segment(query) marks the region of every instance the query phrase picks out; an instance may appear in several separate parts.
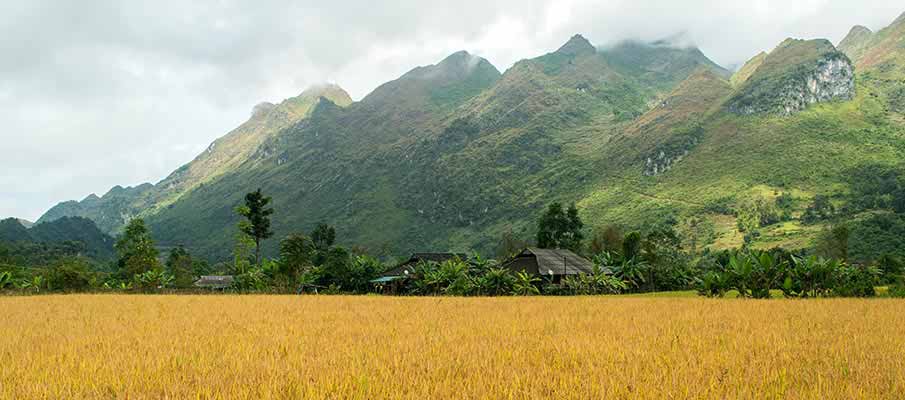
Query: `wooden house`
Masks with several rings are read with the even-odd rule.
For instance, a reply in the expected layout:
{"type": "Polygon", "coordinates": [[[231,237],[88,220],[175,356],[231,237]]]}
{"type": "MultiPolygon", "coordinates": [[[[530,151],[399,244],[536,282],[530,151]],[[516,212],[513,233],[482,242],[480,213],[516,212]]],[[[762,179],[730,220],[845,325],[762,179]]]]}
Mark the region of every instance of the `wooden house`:
{"type": "Polygon", "coordinates": [[[544,249],[529,247],[501,265],[514,273],[522,272],[548,279],[554,283],[559,283],[566,276],[593,272],[593,263],[569,250],[563,249],[544,249]]]}

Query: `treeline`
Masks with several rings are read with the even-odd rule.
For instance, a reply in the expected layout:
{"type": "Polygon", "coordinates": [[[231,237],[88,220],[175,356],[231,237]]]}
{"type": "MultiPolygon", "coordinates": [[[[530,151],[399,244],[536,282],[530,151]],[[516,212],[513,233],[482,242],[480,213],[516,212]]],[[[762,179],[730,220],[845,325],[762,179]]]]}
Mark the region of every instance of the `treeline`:
{"type": "Polygon", "coordinates": [[[614,226],[595,232],[589,240],[584,237],[584,225],[575,206],[565,207],[558,203],[551,204],[539,219],[533,243],[535,247],[569,249],[592,260],[595,268],[587,273],[569,276],[557,281],[505,268],[504,262],[528,245],[510,233],[503,237],[498,261],[477,255],[419,264],[398,280],[375,280],[393,266],[358,250],[336,245],[336,229],[323,223],[310,232],[293,233],[280,241],[278,257],[268,258],[261,254],[262,243],[271,239],[271,200],[259,190],[246,195],[244,204],[236,209],[239,216],[232,261],[213,265],[195,258],[183,247],[172,248],[164,261],[142,219],[133,219],[116,242],[116,260],[98,271],[83,257],[63,257],[45,268],[14,267],[8,253],[0,246],[0,289],[34,292],[102,290],[132,292],[155,292],[179,290],[199,290],[192,284],[203,275],[229,275],[235,277],[229,291],[245,293],[366,293],[391,289],[394,294],[429,295],[584,295],[696,290],[701,296],[732,296],[760,298],[782,295],[787,297],[876,296],[876,286],[888,286],[890,295],[905,296],[902,260],[890,255],[868,264],[849,264],[845,228],[834,229],[824,251],[837,256],[825,258],[800,252],[793,253],[780,249],[765,251],[746,248],[719,252],[686,250],[683,239],[672,225],[657,226],[646,232],[622,232],[614,226]]]}

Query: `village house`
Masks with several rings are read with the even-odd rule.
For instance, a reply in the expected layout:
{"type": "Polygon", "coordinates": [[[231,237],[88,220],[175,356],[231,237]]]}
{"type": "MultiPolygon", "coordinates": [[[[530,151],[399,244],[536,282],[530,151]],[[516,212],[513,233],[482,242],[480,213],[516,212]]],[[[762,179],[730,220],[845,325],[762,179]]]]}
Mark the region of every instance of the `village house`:
{"type": "Polygon", "coordinates": [[[234,277],[230,275],[223,276],[202,276],[196,281],[194,283],[195,286],[201,288],[205,288],[213,290],[224,290],[229,288],[233,285],[234,281],[234,277]]]}
{"type": "Polygon", "coordinates": [[[567,249],[544,249],[529,247],[501,265],[513,273],[524,272],[558,283],[566,276],[592,273],[594,266],[592,262],[567,249]]]}
{"type": "Polygon", "coordinates": [[[385,293],[394,293],[398,290],[400,283],[411,275],[415,273],[415,269],[420,263],[429,262],[441,263],[445,261],[457,258],[461,260],[468,260],[468,255],[459,253],[415,253],[405,261],[393,268],[385,272],[379,277],[371,281],[371,283],[382,286],[385,293]]]}

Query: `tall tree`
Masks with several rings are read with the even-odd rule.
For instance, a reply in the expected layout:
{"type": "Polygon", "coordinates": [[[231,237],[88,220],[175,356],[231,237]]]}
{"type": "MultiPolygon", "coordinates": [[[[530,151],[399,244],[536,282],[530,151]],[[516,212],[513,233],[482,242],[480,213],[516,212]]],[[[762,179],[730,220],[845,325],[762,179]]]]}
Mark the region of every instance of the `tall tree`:
{"type": "Polygon", "coordinates": [[[623,240],[623,248],[622,255],[625,260],[631,260],[635,259],[641,255],[642,238],[640,232],[635,231],[627,234],[623,240]]]}
{"type": "Polygon", "coordinates": [[[581,231],[583,227],[583,223],[578,215],[578,211],[574,204],[570,206],[567,210],[563,210],[561,203],[552,203],[548,207],[545,213],[538,221],[537,245],[542,248],[558,248],[569,249],[575,251],[579,250],[583,239],[583,235],[581,231]]]}
{"type": "Polygon", "coordinates": [[[257,191],[246,194],[244,206],[240,207],[238,211],[249,223],[240,225],[240,230],[249,237],[253,239],[255,244],[255,261],[256,265],[260,265],[261,257],[261,242],[266,239],[272,236],[270,216],[275,211],[268,207],[272,199],[263,195],[260,187],[257,191]]]}
{"type": "Polygon", "coordinates": [[[316,249],[321,252],[327,251],[335,243],[336,233],[334,227],[321,222],[311,233],[311,238],[316,249]]]}
{"type": "Polygon", "coordinates": [[[850,231],[846,225],[840,224],[825,229],[818,239],[816,247],[817,253],[827,258],[840,260],[847,262],[848,258],[850,231]]]}
{"type": "Polygon", "coordinates": [[[588,245],[588,250],[591,255],[598,255],[604,252],[614,252],[619,253],[622,249],[623,233],[620,227],[615,225],[608,225],[602,228],[595,228],[591,241],[588,245]]]}
{"type": "Polygon", "coordinates": [[[179,246],[170,252],[166,262],[167,271],[174,277],[174,286],[181,288],[186,288],[191,286],[195,279],[194,262],[188,251],[183,246],[179,246]]]}
{"type": "Polygon", "coordinates": [[[161,269],[158,259],[158,253],[150,233],[142,218],[135,218],[130,221],[115,246],[118,254],[118,267],[121,277],[125,279],[131,279],[134,275],[144,273],[148,271],[161,269]]]}
{"type": "Polygon", "coordinates": [[[303,234],[292,234],[280,242],[280,260],[285,273],[293,277],[299,276],[304,268],[312,265],[314,257],[315,249],[312,240],[303,234]]]}
{"type": "Polygon", "coordinates": [[[521,251],[528,245],[526,241],[520,239],[513,231],[510,225],[503,233],[495,252],[496,256],[500,259],[507,259],[521,251]]]}

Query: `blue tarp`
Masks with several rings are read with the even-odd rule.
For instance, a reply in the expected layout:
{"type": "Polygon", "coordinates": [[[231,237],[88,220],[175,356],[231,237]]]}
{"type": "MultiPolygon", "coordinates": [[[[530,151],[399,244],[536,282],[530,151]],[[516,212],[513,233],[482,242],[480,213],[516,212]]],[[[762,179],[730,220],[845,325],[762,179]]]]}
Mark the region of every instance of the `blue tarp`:
{"type": "Polygon", "coordinates": [[[389,276],[385,277],[381,277],[370,281],[372,283],[384,283],[391,282],[396,280],[403,279],[403,277],[399,276],[389,276]]]}

